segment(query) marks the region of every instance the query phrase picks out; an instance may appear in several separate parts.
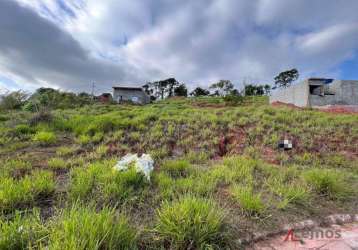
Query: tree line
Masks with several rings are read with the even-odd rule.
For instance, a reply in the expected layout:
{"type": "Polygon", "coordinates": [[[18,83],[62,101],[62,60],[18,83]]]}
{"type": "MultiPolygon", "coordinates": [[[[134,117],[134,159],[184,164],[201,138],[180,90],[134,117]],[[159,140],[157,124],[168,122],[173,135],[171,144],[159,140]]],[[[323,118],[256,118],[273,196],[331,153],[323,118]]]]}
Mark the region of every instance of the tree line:
{"type": "MultiPolygon", "coordinates": [[[[143,90],[154,100],[162,99],[175,96],[181,96],[185,97],[190,96],[194,97],[205,96],[217,96],[224,97],[227,101],[239,102],[241,96],[250,96],[269,95],[271,90],[271,86],[267,84],[252,84],[246,85],[242,91],[239,91],[230,80],[221,80],[210,85],[208,89],[200,87],[197,87],[189,93],[188,89],[184,83],[181,83],[174,78],[168,78],[168,79],[145,83],[143,90]]],[[[22,109],[30,111],[39,111],[44,108],[52,109],[63,108],[72,108],[89,104],[93,102],[93,96],[85,92],[77,94],[70,92],[65,92],[50,88],[39,88],[31,95],[21,90],[6,93],[0,96],[0,110],[22,109]]],[[[292,82],[298,79],[299,75],[297,68],[282,72],[274,78],[275,82],[274,88],[284,88],[290,86],[292,82]]]]}
{"type": "Polygon", "coordinates": [[[250,84],[245,86],[243,91],[239,91],[230,80],[221,80],[217,82],[210,85],[208,89],[200,87],[196,87],[193,91],[189,92],[185,84],[179,82],[174,78],[168,78],[168,79],[146,83],[143,87],[144,91],[150,96],[152,100],[156,100],[176,96],[185,96],[183,97],[191,96],[195,97],[204,96],[222,96],[222,97],[230,95],[236,96],[241,95],[253,96],[254,95],[269,95],[271,87],[268,84],[264,85],[256,85],[250,84]]]}

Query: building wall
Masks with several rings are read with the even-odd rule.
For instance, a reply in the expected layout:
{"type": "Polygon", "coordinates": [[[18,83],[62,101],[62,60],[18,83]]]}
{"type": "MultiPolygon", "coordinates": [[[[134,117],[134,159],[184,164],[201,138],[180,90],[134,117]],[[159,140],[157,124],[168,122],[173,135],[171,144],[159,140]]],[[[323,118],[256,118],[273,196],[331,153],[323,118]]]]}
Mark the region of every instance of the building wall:
{"type": "Polygon", "coordinates": [[[291,104],[293,104],[296,106],[302,107],[306,107],[309,105],[308,100],[309,93],[308,82],[307,80],[304,81],[290,86],[290,87],[283,89],[276,90],[271,94],[270,99],[270,103],[279,102],[291,104]]]}
{"type": "Polygon", "coordinates": [[[143,91],[130,90],[114,89],[113,98],[114,101],[118,102],[125,101],[129,101],[136,102],[142,104],[146,104],[150,102],[150,99],[148,95],[143,91]]]}
{"type": "Polygon", "coordinates": [[[330,84],[327,85],[328,89],[328,92],[334,95],[326,95],[322,96],[312,95],[309,96],[309,104],[313,107],[317,106],[338,105],[358,105],[358,81],[335,80],[330,84]]]}

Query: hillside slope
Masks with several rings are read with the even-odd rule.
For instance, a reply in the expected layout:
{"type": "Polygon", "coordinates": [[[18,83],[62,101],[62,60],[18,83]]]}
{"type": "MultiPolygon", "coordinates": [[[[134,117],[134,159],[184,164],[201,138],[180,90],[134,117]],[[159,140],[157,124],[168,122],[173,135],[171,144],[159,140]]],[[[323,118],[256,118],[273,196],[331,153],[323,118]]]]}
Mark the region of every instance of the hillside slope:
{"type": "Polygon", "coordinates": [[[334,213],[358,213],[358,115],[348,114],[331,114],[314,110],[268,105],[266,97],[247,98],[243,104],[233,106],[227,105],[221,98],[175,99],[167,100],[145,106],[119,105],[97,105],[76,109],[38,113],[18,112],[0,114],[0,160],[0,192],[1,228],[0,247],[14,245],[14,249],[30,247],[41,248],[48,245],[52,249],[70,249],[74,247],[78,249],[149,248],[195,249],[208,247],[219,248],[225,247],[237,248],[241,240],[250,238],[261,231],[272,231],[284,224],[310,218],[319,219],[334,213]],[[126,172],[117,172],[112,169],[118,159],[128,153],[149,153],[155,159],[155,168],[150,182],[132,169],[126,172]],[[293,143],[293,150],[283,151],[276,146],[282,139],[290,139],[293,143]]]}

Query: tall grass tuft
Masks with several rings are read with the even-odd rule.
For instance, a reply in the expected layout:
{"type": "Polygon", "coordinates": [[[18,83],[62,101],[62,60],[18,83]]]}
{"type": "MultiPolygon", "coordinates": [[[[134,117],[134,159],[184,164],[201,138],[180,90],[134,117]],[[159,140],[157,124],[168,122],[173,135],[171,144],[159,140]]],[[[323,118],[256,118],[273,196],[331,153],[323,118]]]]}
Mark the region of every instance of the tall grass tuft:
{"type": "Polygon", "coordinates": [[[89,249],[96,250],[125,249],[136,249],[136,232],[130,225],[127,218],[123,215],[116,215],[114,209],[105,208],[98,212],[94,208],[82,207],[76,205],[69,209],[64,211],[62,215],[50,231],[48,248],[55,250],[70,249],[85,250],[89,249]]]}
{"type": "Polygon", "coordinates": [[[0,218],[0,249],[14,250],[23,249],[37,249],[37,247],[41,245],[42,241],[47,234],[47,229],[41,221],[39,213],[36,209],[33,214],[22,215],[20,212],[16,212],[14,216],[9,220],[4,218],[0,218]]]}
{"type": "Polygon", "coordinates": [[[261,195],[259,194],[254,194],[252,188],[253,187],[235,185],[231,187],[230,192],[233,198],[238,201],[243,211],[249,215],[259,215],[263,213],[265,208],[265,206],[262,200],[261,199],[261,195]]]}
{"type": "Polygon", "coordinates": [[[26,176],[20,180],[16,180],[10,177],[6,177],[0,178],[0,211],[7,211],[27,205],[31,205],[39,198],[43,196],[47,196],[53,193],[55,188],[55,184],[53,178],[53,173],[46,171],[37,171],[30,175],[26,176]]]}
{"type": "Polygon", "coordinates": [[[328,197],[330,199],[344,199],[349,197],[352,191],[348,185],[345,181],[344,173],[328,169],[312,169],[305,172],[303,176],[306,182],[320,195],[328,197]]]}
{"type": "Polygon", "coordinates": [[[56,141],[56,137],[55,133],[52,132],[40,131],[33,136],[33,141],[38,143],[39,144],[43,146],[48,146],[46,145],[54,144],[56,141]]]}
{"type": "Polygon", "coordinates": [[[227,233],[224,221],[224,212],[211,200],[190,196],[186,196],[176,201],[164,203],[157,213],[158,219],[155,231],[164,244],[168,245],[168,248],[173,249],[219,249],[224,247],[228,244],[227,233]]]}

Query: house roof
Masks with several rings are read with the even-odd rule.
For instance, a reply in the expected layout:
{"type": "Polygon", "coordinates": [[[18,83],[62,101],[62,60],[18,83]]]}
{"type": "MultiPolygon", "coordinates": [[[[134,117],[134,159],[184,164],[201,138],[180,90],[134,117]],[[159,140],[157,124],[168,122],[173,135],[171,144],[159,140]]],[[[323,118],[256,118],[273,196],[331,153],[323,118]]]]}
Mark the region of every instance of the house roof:
{"type": "Polygon", "coordinates": [[[138,87],[122,86],[115,86],[111,88],[113,88],[113,89],[128,90],[139,91],[143,91],[142,87],[138,87]]]}

